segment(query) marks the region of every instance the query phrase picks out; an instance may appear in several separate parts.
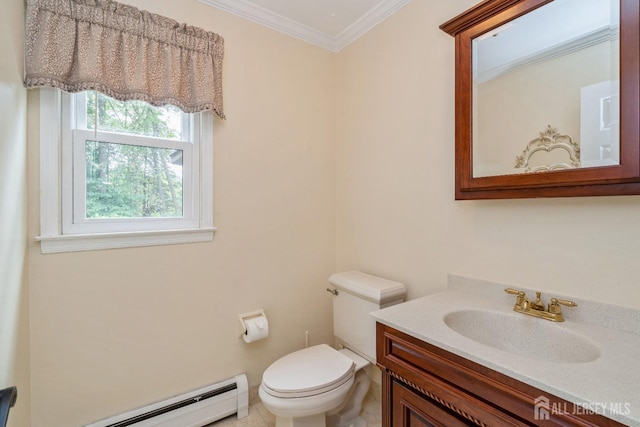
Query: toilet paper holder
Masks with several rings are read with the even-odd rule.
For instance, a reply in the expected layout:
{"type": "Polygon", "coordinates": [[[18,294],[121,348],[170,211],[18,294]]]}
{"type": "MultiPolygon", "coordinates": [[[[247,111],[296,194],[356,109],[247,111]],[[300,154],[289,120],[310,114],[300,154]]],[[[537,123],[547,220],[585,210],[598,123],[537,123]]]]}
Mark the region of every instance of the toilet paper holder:
{"type": "Polygon", "coordinates": [[[252,312],[241,314],[239,316],[240,324],[241,322],[242,332],[239,338],[242,338],[242,336],[247,334],[247,327],[245,323],[245,321],[251,319],[259,317],[266,317],[264,310],[258,310],[252,312]]]}

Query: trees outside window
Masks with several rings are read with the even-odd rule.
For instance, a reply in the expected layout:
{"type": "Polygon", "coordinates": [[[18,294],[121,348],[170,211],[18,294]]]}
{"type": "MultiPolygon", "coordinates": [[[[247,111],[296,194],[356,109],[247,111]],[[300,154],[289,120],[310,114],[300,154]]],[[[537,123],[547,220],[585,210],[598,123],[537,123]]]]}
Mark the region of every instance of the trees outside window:
{"type": "MultiPolygon", "coordinates": [[[[183,211],[182,165],[183,149],[163,148],[87,140],[85,144],[86,174],[86,218],[182,217],[183,211]]],[[[77,102],[86,102],[86,126],[88,130],[95,130],[98,121],[98,130],[115,133],[121,133],[173,140],[182,140],[182,113],[178,108],[171,106],[158,108],[141,101],[120,102],[97,92],[89,92],[79,98],[77,102]],[[96,97],[99,105],[96,111],[96,97]]]]}

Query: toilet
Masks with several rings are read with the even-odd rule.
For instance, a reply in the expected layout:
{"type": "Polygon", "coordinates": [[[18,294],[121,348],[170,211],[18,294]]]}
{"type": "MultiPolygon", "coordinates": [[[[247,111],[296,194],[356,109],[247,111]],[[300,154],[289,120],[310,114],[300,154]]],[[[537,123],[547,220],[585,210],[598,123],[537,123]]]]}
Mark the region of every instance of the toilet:
{"type": "Polygon", "coordinates": [[[360,427],[366,424],[359,416],[364,398],[370,385],[370,378],[365,368],[370,364],[375,364],[375,320],[369,316],[370,312],[403,302],[406,290],[403,284],[356,271],[332,274],[328,281],[335,289],[326,289],[333,294],[334,333],[338,350],[325,344],[321,344],[305,348],[286,355],[276,361],[265,370],[259,390],[259,396],[266,409],[276,416],[276,427],[360,427]]]}

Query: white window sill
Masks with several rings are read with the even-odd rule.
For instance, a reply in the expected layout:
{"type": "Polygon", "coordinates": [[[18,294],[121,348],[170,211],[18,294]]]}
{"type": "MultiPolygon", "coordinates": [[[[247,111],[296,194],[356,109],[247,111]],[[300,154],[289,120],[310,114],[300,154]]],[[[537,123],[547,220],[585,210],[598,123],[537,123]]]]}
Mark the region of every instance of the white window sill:
{"type": "Polygon", "coordinates": [[[216,227],[208,228],[134,232],[102,233],[96,234],[57,235],[51,236],[37,236],[36,240],[41,243],[41,254],[84,251],[120,248],[152,246],[201,242],[212,241],[216,227]]]}

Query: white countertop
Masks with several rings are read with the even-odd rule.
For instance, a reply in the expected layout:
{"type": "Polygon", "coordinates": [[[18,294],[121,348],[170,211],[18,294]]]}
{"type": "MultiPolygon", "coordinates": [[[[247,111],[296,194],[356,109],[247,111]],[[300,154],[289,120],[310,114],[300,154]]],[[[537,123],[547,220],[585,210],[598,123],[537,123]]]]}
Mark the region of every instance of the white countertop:
{"type": "MultiPolygon", "coordinates": [[[[579,307],[571,308],[562,307],[566,322],[557,323],[542,319],[530,318],[540,322],[547,322],[557,328],[563,328],[586,337],[600,348],[600,356],[593,361],[582,363],[552,362],[500,350],[469,339],[449,328],[442,319],[449,313],[462,310],[487,310],[513,314],[514,296],[505,294],[503,289],[510,286],[454,276],[450,276],[449,287],[446,291],[406,302],[371,313],[375,320],[436,346],[509,376],[575,404],[573,410],[579,411],[585,408],[630,426],[640,426],[640,310],[586,301],[566,296],[543,294],[543,299],[554,297],[574,300],[579,307]]],[[[543,337],[531,336],[531,340],[540,340],[540,346],[554,345],[543,337]]],[[[530,299],[535,294],[529,289],[518,287],[526,292],[530,299]]]]}

